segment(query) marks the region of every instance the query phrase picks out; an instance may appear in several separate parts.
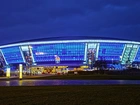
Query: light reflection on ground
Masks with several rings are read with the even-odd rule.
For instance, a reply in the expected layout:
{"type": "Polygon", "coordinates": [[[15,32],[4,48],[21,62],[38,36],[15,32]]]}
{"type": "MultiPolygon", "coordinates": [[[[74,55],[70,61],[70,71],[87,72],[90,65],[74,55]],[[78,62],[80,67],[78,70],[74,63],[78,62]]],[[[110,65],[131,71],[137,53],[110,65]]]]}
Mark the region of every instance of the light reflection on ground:
{"type": "Polygon", "coordinates": [[[125,84],[123,85],[132,84],[140,84],[140,80],[2,80],[4,81],[0,81],[0,86],[43,86],[58,85],[119,85],[123,84],[121,85],[125,84]]]}

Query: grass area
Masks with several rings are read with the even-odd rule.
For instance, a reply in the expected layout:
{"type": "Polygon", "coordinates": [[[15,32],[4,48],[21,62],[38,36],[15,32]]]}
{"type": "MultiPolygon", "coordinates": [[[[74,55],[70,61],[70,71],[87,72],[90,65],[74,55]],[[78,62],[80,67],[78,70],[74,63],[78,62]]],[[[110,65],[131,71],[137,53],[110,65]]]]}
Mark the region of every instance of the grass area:
{"type": "Polygon", "coordinates": [[[139,105],[140,101],[140,85],[111,85],[113,86],[108,85],[110,86],[49,86],[41,87],[43,86],[37,87],[0,87],[0,105],[139,105]]]}
{"type": "MultiPolygon", "coordinates": [[[[76,80],[74,79],[79,80],[140,80],[140,76],[132,75],[114,75],[100,74],[94,74],[92,75],[57,75],[47,76],[37,77],[34,79],[46,79],[50,80],[48,79],[65,79],[76,80]]],[[[32,77],[27,77],[27,79],[33,79],[35,78],[34,77],[30,78],[32,77]]]]}

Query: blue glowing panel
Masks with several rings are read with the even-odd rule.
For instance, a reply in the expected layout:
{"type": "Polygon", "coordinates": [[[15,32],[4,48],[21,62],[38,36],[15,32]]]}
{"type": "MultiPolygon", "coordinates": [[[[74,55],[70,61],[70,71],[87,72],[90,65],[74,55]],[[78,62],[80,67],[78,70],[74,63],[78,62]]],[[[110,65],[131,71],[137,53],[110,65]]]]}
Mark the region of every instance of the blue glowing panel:
{"type": "Polygon", "coordinates": [[[40,62],[51,61],[55,61],[57,59],[61,61],[83,61],[84,59],[85,47],[85,43],[64,43],[60,44],[52,44],[36,45],[32,45],[32,51],[34,58],[35,62],[40,62]]]}
{"type": "Polygon", "coordinates": [[[15,47],[3,48],[1,49],[6,61],[7,61],[8,64],[15,63],[24,63],[24,61],[19,47],[17,46],[15,47]]]}
{"type": "Polygon", "coordinates": [[[100,43],[99,51],[98,60],[102,60],[100,59],[105,60],[120,60],[120,56],[122,56],[122,53],[124,48],[124,44],[112,43],[100,43]]]}
{"type": "Polygon", "coordinates": [[[140,61],[140,46],[137,53],[137,54],[134,61],[140,61]]]}

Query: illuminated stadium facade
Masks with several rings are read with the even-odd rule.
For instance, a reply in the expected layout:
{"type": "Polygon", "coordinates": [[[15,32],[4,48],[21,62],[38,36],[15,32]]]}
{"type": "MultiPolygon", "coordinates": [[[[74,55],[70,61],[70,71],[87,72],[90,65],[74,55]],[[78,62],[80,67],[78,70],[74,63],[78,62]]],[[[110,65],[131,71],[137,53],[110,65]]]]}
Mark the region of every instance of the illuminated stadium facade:
{"type": "Polygon", "coordinates": [[[113,63],[116,62],[122,65],[124,65],[128,63],[132,64],[134,62],[139,63],[140,61],[140,42],[123,40],[106,38],[95,38],[91,37],[86,38],[78,37],[80,38],[75,38],[75,40],[69,38],[63,39],[65,38],[59,38],[31,40],[27,41],[4,45],[0,46],[0,52],[1,64],[5,66],[8,65],[15,67],[19,64],[28,65],[32,66],[33,65],[45,65],[52,66],[50,65],[65,66],[82,66],[86,65],[90,67],[91,65],[95,66],[94,65],[95,62],[100,60],[105,61],[109,63],[113,63]]]}

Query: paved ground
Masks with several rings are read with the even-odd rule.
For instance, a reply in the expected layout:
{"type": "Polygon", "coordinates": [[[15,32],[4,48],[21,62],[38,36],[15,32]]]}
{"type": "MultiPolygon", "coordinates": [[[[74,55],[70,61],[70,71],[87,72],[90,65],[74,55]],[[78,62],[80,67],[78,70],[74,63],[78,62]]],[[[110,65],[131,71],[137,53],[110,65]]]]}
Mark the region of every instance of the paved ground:
{"type": "MultiPolygon", "coordinates": [[[[38,75],[23,75],[23,79],[29,79],[30,78],[31,79],[41,77],[52,76],[54,74],[40,74],[38,75]]],[[[10,78],[4,77],[0,77],[0,80],[15,79],[19,79],[19,76],[11,76],[10,78]]]]}

